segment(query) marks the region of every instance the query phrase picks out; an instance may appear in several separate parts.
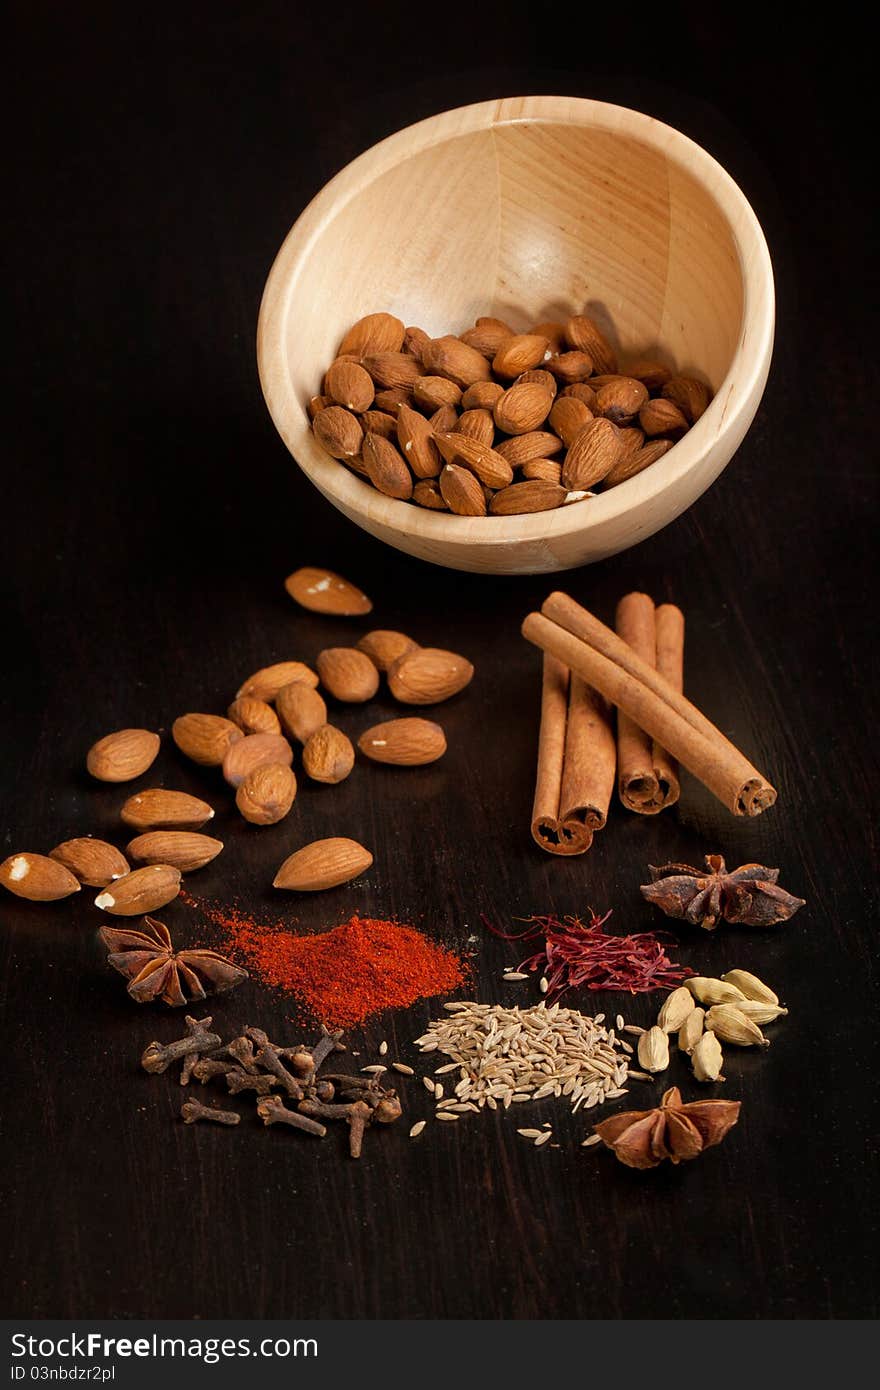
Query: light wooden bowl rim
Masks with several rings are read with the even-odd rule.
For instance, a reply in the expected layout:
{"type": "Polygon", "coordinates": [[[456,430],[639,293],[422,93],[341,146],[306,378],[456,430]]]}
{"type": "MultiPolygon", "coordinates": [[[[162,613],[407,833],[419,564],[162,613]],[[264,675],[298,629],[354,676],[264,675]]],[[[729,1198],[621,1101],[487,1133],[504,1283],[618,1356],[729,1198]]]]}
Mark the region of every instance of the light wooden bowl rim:
{"type": "MultiPolygon", "coordinates": [[[[449,110],[393,133],[349,163],[319,191],[291,228],[272,265],[263,294],[257,329],[257,360],[263,394],[274,423],[295,460],[315,485],[345,511],[404,534],[432,542],[507,546],[519,542],[549,542],[556,537],[585,533],[660,495],[689,473],[725,433],[744,433],[763,385],[772,348],[775,315],[772,264],[763,231],[746,197],[725,169],[703,148],[676,129],[633,109],[581,98],[551,96],[503,98],[449,110]],[[519,516],[466,518],[429,510],[385,496],[323,451],[311,433],[304,400],[299,399],[287,367],[287,312],[312,246],[343,206],[391,168],[432,147],[461,136],[508,125],[535,122],[581,126],[637,140],[678,165],[708,192],[728,223],[739,261],[743,298],[738,343],[726,375],[705,413],[668,454],[637,476],[589,500],[546,512],[519,516]],[[742,414],[750,415],[739,429],[742,414]]],[[[328,363],[315,362],[316,381],[328,363]]]]}

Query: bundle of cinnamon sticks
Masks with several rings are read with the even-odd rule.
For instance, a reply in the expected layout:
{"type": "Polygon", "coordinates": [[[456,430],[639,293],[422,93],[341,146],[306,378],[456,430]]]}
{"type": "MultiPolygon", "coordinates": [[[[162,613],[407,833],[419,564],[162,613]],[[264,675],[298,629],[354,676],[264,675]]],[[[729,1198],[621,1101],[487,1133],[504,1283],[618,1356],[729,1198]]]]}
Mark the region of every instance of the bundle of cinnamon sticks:
{"type": "Polygon", "coordinates": [[[587,851],[595,831],[605,826],[615,779],[622,804],[640,814],[656,814],[679,799],[678,762],[685,766],[737,816],[756,816],[776,802],[776,791],[757,769],[683,694],[684,617],[671,603],[656,607],[649,595],[628,593],[618,604],[615,633],[564,593],[555,592],[523,622],[523,635],[544,651],[541,721],[536,789],[532,817],[532,838],[550,853],[570,855],[587,851]],[[617,706],[616,737],[609,706],[617,706]]]}

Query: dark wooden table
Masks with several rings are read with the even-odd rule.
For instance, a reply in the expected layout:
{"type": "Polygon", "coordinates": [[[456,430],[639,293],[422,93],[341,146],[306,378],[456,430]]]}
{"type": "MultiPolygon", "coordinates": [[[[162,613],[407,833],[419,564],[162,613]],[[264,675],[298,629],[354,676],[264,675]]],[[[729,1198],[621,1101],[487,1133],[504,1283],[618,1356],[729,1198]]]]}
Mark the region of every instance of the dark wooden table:
{"type": "MultiPolygon", "coordinates": [[[[870,602],[874,444],[867,219],[847,152],[852,109],[834,95],[868,82],[859,54],[733,37],[691,7],[673,7],[660,28],[593,12],[563,27],[491,4],[455,32],[431,32],[386,6],[316,11],[265,3],[228,7],[17,6],[13,204],[17,224],[3,572],[9,594],[3,703],[4,855],[88,832],[121,838],[117,810],[127,790],[94,785],[83,771],[86,747],[105,731],[132,724],[167,730],[180,711],[222,710],[250,669],[356,637],[363,624],[322,620],[293,609],[281,581],[299,563],[336,565],[371,592],[377,623],[465,651],[478,665],[472,688],[441,711],[451,750],[437,767],[409,772],[361,767],[338,789],[304,785],[289,823],[259,833],[239,822],[221,785],[165,747],[148,780],[208,794],[227,850],[190,887],[313,932],[361,912],[399,916],[460,947],[476,936],[476,991],[482,999],[528,998],[498,978],[517,952],[481,932],[479,918],[612,908],[618,929],[658,925],[637,892],[646,864],[716,852],[775,865],[809,907],[775,932],[682,933],[678,956],[707,974],[745,965],[773,982],[791,1009],[767,1055],[729,1052],[723,1094],[744,1100],[742,1121],[723,1147],[693,1166],[641,1175],[578,1145],[588,1123],[548,1106],[563,1147],[537,1153],[516,1136],[513,1120],[491,1114],[407,1140],[408,1123],[372,1139],[360,1165],[343,1158],[341,1134],[315,1145],[244,1123],[235,1133],[180,1125],[177,1081],[139,1074],[136,1060],[148,1039],[177,1035],[180,1019],[132,1006],[104,962],[90,899],[40,907],[3,897],[0,943],[4,1010],[4,1311],[17,1316],[844,1317],[871,1315],[877,1207],[872,1204],[876,905],[869,848],[877,788],[869,692],[877,642],[870,602]],[[632,551],[564,577],[565,588],[609,620],[619,595],[634,586],[682,604],[688,617],[687,684],[692,695],[774,778],[780,803],[755,823],[736,823],[688,778],[678,811],[650,821],[615,813],[587,859],[560,863],[537,852],[527,834],[535,754],[539,656],[518,637],[519,620],[553,586],[550,578],[499,579],[444,572],[389,551],[348,524],[302,479],[272,428],[257,385],[253,337],[262,284],[277,245],[306,202],[338,167],[391,130],[450,105],[524,91],[567,91],[636,105],[684,129],[722,160],[745,189],[766,229],[779,281],[778,343],[766,399],[733,465],[684,518],[632,551]],[[287,849],[308,838],[348,831],[373,847],[376,866],[352,888],[282,903],[267,885],[287,849]]],[[[253,1019],[292,1033],[289,1005],[251,982],[214,1009],[224,1031],[253,1019]]],[[[409,1062],[430,1005],[372,1023],[360,1047],[385,1039],[409,1062]]],[[[193,911],[176,903],[162,915],[184,940],[200,934],[193,911]]],[[[408,1097],[408,1122],[426,1112],[418,1084],[408,1097]]],[[[363,711],[337,709],[343,729],[363,727],[363,711]]],[[[654,1005],[639,998],[625,1012],[646,1022],[654,1005]]]]}

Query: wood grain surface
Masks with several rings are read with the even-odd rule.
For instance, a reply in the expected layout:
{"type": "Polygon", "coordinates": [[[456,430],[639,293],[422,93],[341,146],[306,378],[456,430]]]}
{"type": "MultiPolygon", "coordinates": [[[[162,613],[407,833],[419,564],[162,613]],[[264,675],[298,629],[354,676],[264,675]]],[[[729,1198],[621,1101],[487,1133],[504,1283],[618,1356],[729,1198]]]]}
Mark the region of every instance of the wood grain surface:
{"type": "MultiPolygon", "coordinates": [[[[408,1125],[427,1112],[420,1082],[406,1088],[407,1123],[368,1137],[361,1163],[347,1161],[339,1132],[318,1144],[244,1120],[236,1131],[182,1125],[177,1080],[138,1072],[143,1045],[178,1035],[182,1019],[132,1005],[103,959],[89,897],[49,906],[2,901],[4,1312],[19,1317],[870,1317],[876,1240],[875,1009],[875,629],[869,604],[874,546],[867,217],[846,159],[845,105],[804,110],[812,82],[860,89],[860,56],[787,36],[785,57],[676,6],[674,64],[659,68],[635,29],[614,45],[603,14],[576,19],[562,47],[544,18],[488,3],[465,45],[422,37],[390,8],[344,7],[331,33],[318,11],[262,3],[149,10],[15,5],[15,157],[10,198],[18,233],[4,503],[3,855],[90,832],[123,843],[117,811],[127,791],[89,781],[84,752],[103,732],[133,724],[163,730],[184,710],[222,711],[252,668],[352,640],[371,623],[463,651],[478,667],[472,687],[436,712],[450,740],[447,757],[425,770],[359,765],[339,788],[304,784],[289,822],[261,831],[239,821],[218,777],[184,762],[168,739],[147,778],[213,799],[225,851],[188,886],[310,933],[362,912],[414,920],[435,938],[472,951],[477,995],[511,1002],[536,996],[499,978],[517,951],[485,936],[478,920],[612,908],[618,930],[658,925],[637,892],[647,864],[711,853],[780,866],[782,883],[809,905],[776,931],[680,932],[679,957],[706,974],[744,966],[772,982],[790,1008],[767,1054],[728,1051],[724,1096],[743,1099],[742,1120],[722,1147],[695,1164],[643,1175],[579,1144],[589,1122],[542,1103],[562,1147],[536,1151],[517,1137],[513,1118],[487,1114],[407,1140],[408,1125]],[[628,588],[681,604],[687,615],[686,691],[775,781],[780,802],[756,822],[736,822],[688,777],[675,812],[638,819],[616,805],[587,858],[560,862],[529,840],[541,659],[518,635],[520,620],[552,587],[545,578],[502,579],[443,571],[394,553],[345,522],[296,471],[260,399],[253,342],[260,295],[273,252],[305,202],[341,164],[393,129],[445,107],[507,93],[555,90],[633,104],[683,129],[716,155],[742,185],[768,233],[779,289],[778,341],[768,392],[739,454],[715,486],[673,526],[631,551],[566,577],[565,588],[607,620],[628,588]],[[271,876],[287,852],[305,839],[350,833],[372,848],[376,864],[356,885],[299,901],[272,894],[271,876]],[[297,611],[283,590],[284,575],[306,562],[339,567],[375,599],[370,621],[331,620],[297,611]]],[[[251,982],[210,1010],[224,1034],[250,1021],[295,1038],[290,1005],[251,982]]],[[[377,1020],[354,1042],[364,1061],[382,1038],[408,1063],[431,1005],[377,1020]]],[[[333,716],[352,735],[395,710],[384,694],[366,709],[334,707],[333,716]]],[[[197,912],[176,902],[162,916],[185,942],[204,935],[197,912]]],[[[646,1022],[653,1004],[598,996],[577,1002],[646,1022]]]]}

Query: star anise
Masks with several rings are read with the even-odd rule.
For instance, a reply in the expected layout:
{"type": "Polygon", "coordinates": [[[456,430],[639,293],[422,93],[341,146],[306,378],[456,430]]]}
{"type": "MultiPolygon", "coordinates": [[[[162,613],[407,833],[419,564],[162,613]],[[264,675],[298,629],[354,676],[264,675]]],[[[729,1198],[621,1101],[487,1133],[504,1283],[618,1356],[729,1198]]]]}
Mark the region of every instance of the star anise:
{"type": "Polygon", "coordinates": [[[740,1103],[722,1100],[707,1100],[683,1104],[678,1087],[672,1087],[665,1092],[658,1108],[646,1111],[626,1111],[593,1126],[595,1131],[621,1162],[630,1167],[645,1169],[656,1167],[667,1157],[674,1164],[695,1158],[706,1149],[720,1143],[739,1117],[740,1103]]]}
{"type": "Polygon", "coordinates": [[[174,1007],[205,998],[207,992],[220,993],[233,988],[248,976],[248,972],[213,951],[196,948],[174,952],[169,932],[162,922],[147,916],[144,931],[103,926],[99,933],[109,952],[108,963],[129,979],[128,993],[138,1004],[159,999],[174,1007]]]}
{"type": "Polygon", "coordinates": [[[756,864],[746,864],[728,873],[723,856],[706,855],[707,873],[692,866],[672,863],[660,867],[648,866],[653,882],[640,886],[642,895],[669,916],[712,930],[721,918],[729,923],[765,927],[789,919],[805,902],[777,886],[779,870],[756,864]]]}

